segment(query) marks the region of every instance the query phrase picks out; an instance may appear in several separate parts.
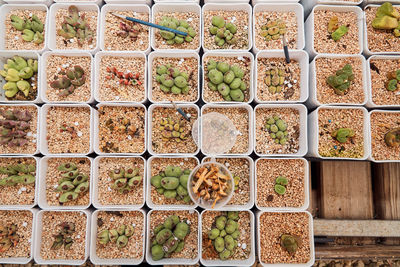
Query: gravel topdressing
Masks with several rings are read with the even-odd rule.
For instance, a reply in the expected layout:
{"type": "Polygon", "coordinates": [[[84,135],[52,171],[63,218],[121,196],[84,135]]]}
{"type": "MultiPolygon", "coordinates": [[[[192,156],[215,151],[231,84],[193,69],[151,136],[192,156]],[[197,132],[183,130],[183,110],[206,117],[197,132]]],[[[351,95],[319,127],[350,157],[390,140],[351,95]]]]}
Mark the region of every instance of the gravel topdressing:
{"type": "Polygon", "coordinates": [[[400,160],[400,146],[394,147],[389,147],[385,142],[384,138],[386,133],[391,129],[400,127],[400,118],[399,113],[381,112],[375,112],[370,115],[371,129],[372,157],[376,160],[400,160]]]}

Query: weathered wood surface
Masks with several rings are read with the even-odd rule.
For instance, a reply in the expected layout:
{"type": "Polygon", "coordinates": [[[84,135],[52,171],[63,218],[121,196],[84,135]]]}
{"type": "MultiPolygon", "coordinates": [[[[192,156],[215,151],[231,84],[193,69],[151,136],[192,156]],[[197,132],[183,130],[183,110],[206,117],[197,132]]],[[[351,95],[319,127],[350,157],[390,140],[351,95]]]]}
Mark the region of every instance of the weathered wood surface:
{"type": "Polygon", "coordinates": [[[374,259],[400,259],[400,246],[371,245],[367,246],[316,246],[315,250],[316,254],[316,259],[358,259],[358,260],[375,258],[374,259]]]}

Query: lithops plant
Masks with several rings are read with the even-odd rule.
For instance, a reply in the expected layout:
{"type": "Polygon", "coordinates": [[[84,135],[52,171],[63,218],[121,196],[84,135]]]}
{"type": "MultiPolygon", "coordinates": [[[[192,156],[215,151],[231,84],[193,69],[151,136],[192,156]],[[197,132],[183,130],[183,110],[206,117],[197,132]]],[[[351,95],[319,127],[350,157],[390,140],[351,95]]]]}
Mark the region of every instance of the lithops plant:
{"type": "Polygon", "coordinates": [[[176,34],[172,32],[161,30],[159,32],[161,36],[166,42],[167,44],[171,45],[178,44],[182,44],[185,42],[192,42],[197,33],[196,32],[190,25],[186,20],[179,20],[173,17],[171,17],[163,16],[161,21],[159,24],[163,26],[181,31],[187,33],[187,35],[185,36],[178,34],[176,34]]]}
{"type": "Polygon", "coordinates": [[[18,244],[20,236],[16,233],[18,229],[16,224],[11,224],[7,225],[1,224],[0,227],[0,253],[3,253],[13,247],[16,247],[18,244]]]}
{"type": "Polygon", "coordinates": [[[209,29],[210,34],[215,36],[214,39],[215,43],[220,47],[227,43],[228,44],[233,44],[237,43],[237,38],[235,35],[237,31],[237,26],[231,22],[227,23],[223,17],[219,16],[213,16],[212,19],[212,25],[209,29]]]}
{"type": "Polygon", "coordinates": [[[19,56],[14,56],[13,58],[9,58],[6,63],[3,67],[3,70],[0,70],[0,75],[4,78],[6,82],[3,86],[3,90],[5,90],[5,96],[8,98],[14,98],[20,92],[27,98],[32,89],[31,82],[32,77],[38,73],[38,61],[33,59],[25,59],[19,56]]]}
{"type": "Polygon", "coordinates": [[[336,140],[341,143],[345,143],[349,141],[351,138],[355,136],[355,133],[353,129],[347,128],[340,128],[332,132],[331,136],[336,140]]]}
{"type": "Polygon", "coordinates": [[[384,139],[387,146],[392,147],[398,147],[400,144],[400,127],[391,129],[385,134],[384,139]]]}
{"type": "Polygon", "coordinates": [[[399,37],[400,37],[400,25],[399,21],[400,17],[400,13],[396,10],[391,3],[387,2],[384,2],[377,10],[376,15],[372,22],[372,27],[375,29],[392,31],[394,36],[399,37]]]}
{"type": "Polygon", "coordinates": [[[86,79],[86,75],[84,70],[82,67],[78,66],[74,66],[74,67],[70,69],[66,69],[62,68],[54,77],[54,81],[51,82],[50,85],[52,88],[60,90],[59,95],[62,96],[67,96],[73,93],[76,89],[85,84],[86,79]]]}
{"type": "Polygon", "coordinates": [[[354,76],[353,72],[352,67],[350,64],[346,64],[343,68],[336,71],[335,75],[332,75],[327,78],[327,82],[334,90],[334,92],[338,95],[342,95],[340,96],[347,94],[352,82],[353,80],[354,82],[354,76]]]}
{"type": "Polygon", "coordinates": [[[15,186],[21,184],[25,185],[32,184],[35,182],[35,176],[36,166],[32,164],[17,164],[13,165],[9,165],[4,167],[0,167],[0,174],[5,174],[8,176],[7,177],[0,179],[0,186],[15,186]]]}
{"type": "Polygon", "coordinates": [[[298,249],[301,245],[302,241],[300,237],[288,234],[282,234],[280,238],[280,243],[282,247],[283,248],[290,254],[294,254],[298,249]]]}
{"type": "Polygon", "coordinates": [[[286,187],[288,184],[288,179],[286,177],[282,176],[278,176],[275,181],[274,189],[276,193],[280,195],[284,195],[286,192],[286,187]]]}
{"type": "Polygon", "coordinates": [[[130,237],[134,234],[135,230],[134,226],[132,225],[121,225],[117,228],[109,229],[105,229],[98,233],[97,238],[99,243],[103,245],[105,245],[115,243],[118,248],[120,249],[124,248],[128,244],[129,238],[130,237]]]}
{"type": "Polygon", "coordinates": [[[133,41],[136,41],[138,37],[138,36],[143,29],[143,27],[139,24],[137,23],[129,24],[121,22],[119,24],[119,30],[121,31],[116,32],[116,35],[121,37],[124,38],[130,38],[132,42],[133,41]]]}
{"type": "Polygon", "coordinates": [[[116,190],[122,194],[126,194],[130,192],[131,190],[139,186],[142,182],[143,178],[139,174],[139,168],[117,168],[109,172],[109,175],[112,180],[112,185],[111,187],[116,190]]]}
{"type": "Polygon", "coordinates": [[[225,62],[218,62],[210,58],[207,65],[207,76],[209,80],[208,84],[208,88],[213,91],[218,91],[226,102],[227,101],[243,102],[245,97],[244,93],[247,89],[246,83],[243,79],[244,75],[244,70],[237,65],[232,66],[225,62]]]}
{"type": "Polygon", "coordinates": [[[0,130],[0,144],[7,145],[11,147],[18,146],[22,146],[26,145],[28,141],[27,136],[26,130],[30,128],[30,123],[32,116],[29,111],[23,110],[24,111],[18,110],[8,110],[0,109],[0,113],[4,119],[1,119],[0,122],[1,129],[0,130]]]}
{"type": "Polygon", "coordinates": [[[269,92],[272,94],[280,93],[284,89],[286,78],[286,72],[284,68],[280,68],[276,67],[275,68],[271,68],[266,70],[265,75],[264,82],[267,86],[269,92]]]}
{"type": "Polygon", "coordinates": [[[106,70],[108,74],[105,77],[107,80],[116,79],[118,80],[118,84],[122,86],[125,85],[134,85],[132,86],[140,85],[143,83],[140,79],[140,74],[138,73],[133,73],[129,71],[124,72],[120,71],[115,67],[107,67],[106,70]]]}
{"type": "Polygon", "coordinates": [[[276,144],[280,144],[282,145],[286,144],[287,140],[288,132],[287,130],[288,126],[286,122],[279,117],[279,115],[275,115],[267,119],[264,128],[269,132],[270,136],[274,141],[276,144]]]}
{"type": "Polygon", "coordinates": [[[261,30],[260,35],[264,37],[266,41],[274,40],[278,40],[279,39],[287,32],[286,23],[283,21],[279,19],[275,20],[269,20],[266,24],[261,26],[261,30]]]}
{"type": "Polygon", "coordinates": [[[44,42],[44,37],[43,33],[44,29],[44,25],[37,16],[33,14],[31,17],[27,18],[20,18],[19,16],[13,15],[10,16],[11,22],[12,27],[19,31],[22,33],[21,37],[24,41],[28,42],[32,42],[36,44],[40,44],[44,42]]]}
{"type": "Polygon", "coordinates": [[[172,253],[177,253],[183,250],[185,245],[185,239],[190,232],[190,226],[187,222],[187,220],[181,219],[176,215],[172,215],[167,217],[164,223],[157,225],[153,230],[153,236],[151,240],[151,251],[152,259],[155,261],[170,257],[172,253]]]}
{"type": "Polygon", "coordinates": [[[159,84],[162,91],[166,93],[181,94],[185,94],[185,95],[189,93],[189,88],[188,83],[191,76],[187,72],[181,71],[178,68],[174,67],[170,64],[165,64],[167,65],[162,65],[157,67],[156,72],[156,80],[159,84]]]}
{"type": "Polygon", "coordinates": [[[151,185],[155,187],[158,193],[164,195],[165,198],[171,199],[182,200],[186,203],[190,203],[191,200],[188,194],[187,186],[187,182],[189,178],[189,175],[192,171],[189,169],[182,170],[179,166],[174,166],[170,165],[165,168],[165,170],[157,175],[151,177],[151,185]]]}
{"type": "Polygon", "coordinates": [[[54,191],[62,192],[59,198],[59,202],[62,204],[71,201],[75,200],[84,193],[89,190],[89,178],[87,174],[81,173],[77,167],[74,163],[67,162],[63,164],[59,165],[57,169],[62,173],[61,178],[58,182],[58,186],[54,191]]]}
{"type": "Polygon", "coordinates": [[[343,25],[339,26],[339,24],[338,17],[334,16],[332,17],[331,17],[328,23],[328,32],[331,36],[332,39],[336,42],[340,40],[345,34],[347,34],[350,25],[343,25]]]}
{"type": "Polygon", "coordinates": [[[71,5],[68,9],[68,16],[64,17],[64,21],[61,25],[61,29],[58,29],[57,33],[61,36],[68,40],[76,38],[79,46],[82,46],[86,41],[89,45],[93,42],[94,32],[90,27],[85,17],[85,14],[80,14],[78,9],[75,5],[71,5]]]}
{"type": "Polygon", "coordinates": [[[75,224],[71,222],[64,222],[58,225],[62,228],[61,229],[56,236],[55,234],[54,236],[54,240],[51,249],[56,250],[60,249],[60,248],[64,247],[65,250],[69,250],[73,244],[74,240],[72,239],[72,235],[75,231],[75,224]]]}
{"type": "Polygon", "coordinates": [[[392,71],[387,74],[387,77],[388,79],[385,85],[386,89],[389,91],[395,91],[399,90],[400,86],[400,70],[395,70],[397,71],[392,71]]]}
{"type": "Polygon", "coordinates": [[[183,120],[177,121],[175,121],[168,117],[169,118],[163,118],[160,123],[159,128],[161,132],[163,142],[164,141],[169,141],[180,142],[187,139],[187,134],[184,129],[185,123],[183,120]]]}

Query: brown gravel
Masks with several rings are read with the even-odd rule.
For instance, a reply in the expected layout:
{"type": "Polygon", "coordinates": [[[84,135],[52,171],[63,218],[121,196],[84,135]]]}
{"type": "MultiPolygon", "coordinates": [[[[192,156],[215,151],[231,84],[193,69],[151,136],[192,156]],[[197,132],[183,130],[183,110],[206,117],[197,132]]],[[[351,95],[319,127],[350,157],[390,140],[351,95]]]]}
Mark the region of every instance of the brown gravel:
{"type": "Polygon", "coordinates": [[[321,108],[318,112],[318,129],[319,134],[318,145],[318,152],[321,157],[336,157],[359,158],[364,157],[364,134],[363,129],[364,125],[363,118],[363,111],[358,109],[331,109],[321,108]],[[332,132],[339,128],[349,128],[354,129],[355,135],[352,139],[345,143],[341,143],[337,141],[331,136],[332,132]]]}
{"type": "MultiPolygon", "coordinates": [[[[183,169],[189,169],[193,170],[198,164],[197,160],[193,157],[177,158],[162,158],[156,157],[152,159],[150,164],[151,172],[149,179],[153,176],[157,175],[161,172],[165,170],[165,168],[169,165],[179,166],[183,169]]],[[[193,203],[187,204],[182,200],[178,200],[174,198],[172,199],[165,198],[163,194],[159,194],[156,190],[154,186],[149,183],[150,188],[151,186],[150,192],[151,196],[151,200],[154,205],[193,205],[193,203]]]]}
{"type": "Polygon", "coordinates": [[[189,24],[189,26],[193,28],[196,32],[196,36],[193,38],[192,42],[187,42],[185,41],[181,44],[168,45],[165,40],[160,34],[158,29],[153,29],[154,33],[154,39],[155,37],[154,43],[155,49],[186,49],[195,50],[201,46],[200,41],[201,31],[200,16],[201,15],[193,12],[159,12],[154,15],[154,20],[156,24],[160,24],[163,16],[171,17],[175,18],[179,20],[186,20],[189,24]]]}
{"type": "Polygon", "coordinates": [[[316,10],[314,13],[314,48],[317,53],[351,54],[356,54],[360,52],[358,32],[359,23],[356,12],[346,12],[322,10],[316,10]],[[344,25],[346,26],[349,25],[349,29],[348,33],[343,36],[340,40],[336,42],[332,39],[328,30],[328,24],[331,17],[338,16],[339,26],[344,25]]]}
{"type": "MultiPolygon", "coordinates": [[[[38,110],[36,105],[19,106],[5,105],[0,105],[0,109],[9,110],[25,110],[29,111],[33,118],[29,122],[30,128],[23,131],[27,133],[26,138],[29,141],[23,146],[15,146],[11,147],[7,144],[3,145],[0,145],[0,154],[34,154],[37,149],[38,127],[37,123],[38,121],[38,110]]],[[[4,117],[0,115],[0,119],[4,119],[4,117]]],[[[4,129],[1,126],[0,129],[4,129]]]]}
{"type": "Polygon", "coordinates": [[[248,89],[252,87],[252,81],[253,79],[251,71],[252,65],[253,63],[249,57],[244,57],[240,56],[236,57],[232,56],[208,56],[202,59],[204,60],[203,68],[204,74],[203,94],[202,96],[205,102],[226,102],[218,91],[212,91],[208,86],[209,79],[207,75],[208,73],[207,65],[209,60],[225,62],[232,66],[237,65],[244,70],[244,77],[241,79],[246,83],[247,87],[246,91],[243,92],[245,97],[243,102],[248,102],[250,98],[250,89],[248,89]]]}
{"type": "Polygon", "coordinates": [[[19,210],[21,211],[13,210],[5,210],[0,212],[0,224],[4,226],[8,226],[11,224],[17,224],[17,233],[19,236],[19,240],[17,246],[11,248],[4,252],[0,253],[0,261],[2,257],[3,258],[20,257],[29,258],[31,255],[31,244],[33,240],[33,229],[32,225],[33,221],[33,215],[31,211],[27,210],[19,210]]]}
{"type": "Polygon", "coordinates": [[[384,136],[391,129],[400,127],[400,119],[399,112],[394,113],[388,112],[381,112],[377,111],[370,114],[371,134],[371,139],[372,149],[371,153],[372,157],[376,160],[400,160],[400,147],[391,147],[387,146],[384,140],[384,136]]]}
{"type": "Polygon", "coordinates": [[[144,179],[144,168],[145,168],[143,159],[136,157],[106,157],[99,160],[99,164],[98,171],[99,171],[97,187],[98,189],[98,202],[102,205],[139,205],[144,203],[144,198],[143,185],[142,183],[133,189],[127,194],[122,194],[115,190],[111,188],[112,180],[109,175],[109,171],[123,167],[126,169],[130,167],[139,168],[139,175],[143,177],[143,183],[144,179]]]}
{"type": "Polygon", "coordinates": [[[377,105],[400,105],[400,92],[399,90],[392,92],[386,89],[387,76],[389,72],[394,71],[400,69],[400,59],[371,59],[370,62],[371,70],[370,68],[371,78],[371,86],[372,102],[377,105]]]}
{"type": "Polygon", "coordinates": [[[270,21],[282,20],[286,25],[287,32],[285,34],[287,41],[287,45],[289,49],[300,49],[297,43],[298,32],[297,17],[295,12],[286,12],[264,11],[254,13],[255,17],[255,21],[252,23],[255,23],[255,39],[254,37],[255,42],[254,46],[260,50],[282,49],[283,46],[282,39],[266,41],[264,37],[260,35],[261,31],[262,31],[261,27],[266,24],[270,21]]]}
{"type": "Polygon", "coordinates": [[[114,212],[104,211],[100,211],[97,216],[97,234],[104,230],[108,230],[117,228],[122,225],[131,225],[135,228],[133,235],[129,239],[128,243],[125,247],[120,249],[114,243],[113,245],[110,241],[107,245],[103,245],[96,241],[96,254],[99,258],[106,259],[126,259],[126,258],[139,260],[143,256],[144,250],[144,231],[145,221],[143,213],[139,211],[120,211],[114,212]]]}
{"type": "Polygon", "coordinates": [[[198,97],[199,91],[198,71],[199,61],[194,57],[189,57],[185,56],[181,58],[177,58],[157,57],[153,59],[152,71],[151,76],[152,74],[152,102],[156,103],[159,102],[171,101],[188,102],[195,102],[198,97]],[[176,95],[172,93],[167,93],[163,92],[160,88],[160,84],[156,80],[157,72],[156,74],[157,66],[165,65],[166,64],[172,64],[174,67],[179,69],[179,71],[188,73],[190,78],[189,77],[188,85],[190,89],[188,94],[180,94],[176,95]]]}
{"type": "Polygon", "coordinates": [[[311,255],[310,248],[310,235],[313,234],[309,232],[309,218],[308,214],[303,212],[295,213],[269,213],[265,212],[260,216],[259,227],[258,231],[260,243],[260,261],[266,264],[285,263],[307,263],[310,259],[311,255]],[[292,256],[285,250],[284,250],[280,244],[280,236],[283,234],[289,234],[299,236],[302,240],[302,244],[292,256]]]}
{"type": "MultiPolygon", "coordinates": [[[[72,39],[66,40],[61,36],[57,33],[58,29],[61,29],[65,17],[68,16],[68,8],[61,8],[56,12],[55,17],[55,27],[56,49],[64,50],[68,49],[91,50],[96,48],[97,40],[97,29],[98,11],[80,11],[79,13],[81,17],[84,13],[88,25],[93,32],[93,40],[90,45],[86,40],[81,46],[78,45],[76,36],[72,39]]],[[[51,37],[54,38],[54,36],[51,37]]],[[[79,11],[79,6],[78,9],[79,11]]]]}
{"type": "MultiPolygon", "coordinates": [[[[175,252],[170,255],[170,259],[185,259],[192,260],[196,258],[199,252],[198,243],[199,231],[198,226],[199,214],[194,210],[178,210],[174,211],[160,210],[153,210],[149,217],[150,223],[150,236],[149,238],[150,242],[154,238],[153,229],[159,224],[164,222],[166,218],[172,215],[177,215],[181,220],[185,220],[189,224],[190,228],[189,234],[185,238],[185,245],[182,251],[178,253],[175,252]]],[[[151,248],[151,244],[148,244],[148,247],[151,248]]]]}
{"type": "Polygon", "coordinates": [[[300,67],[300,63],[293,59],[288,65],[284,58],[258,58],[257,63],[257,87],[256,91],[257,97],[260,101],[299,101],[301,96],[300,87],[301,82],[300,79],[301,72],[300,67]],[[269,92],[268,87],[265,83],[264,80],[266,76],[265,72],[273,68],[285,69],[285,78],[286,84],[284,84],[284,87],[280,93],[275,93],[273,94],[269,92]]]}
{"type": "Polygon", "coordinates": [[[46,97],[49,102],[59,102],[63,101],[76,102],[89,102],[91,95],[91,62],[92,58],[89,56],[72,56],[54,55],[50,55],[47,60],[46,65],[46,78],[47,80],[46,97]],[[75,65],[83,68],[85,72],[86,79],[85,83],[81,86],[75,89],[73,93],[67,96],[60,96],[59,94],[61,90],[53,88],[49,85],[55,80],[54,77],[62,70],[66,70],[73,69],[75,65]]]}
{"type": "Polygon", "coordinates": [[[250,127],[252,127],[250,124],[250,119],[251,113],[244,107],[226,107],[222,106],[220,107],[208,107],[203,110],[203,114],[205,114],[213,112],[217,112],[222,114],[229,118],[233,123],[236,128],[240,133],[236,138],[236,142],[232,149],[223,154],[245,154],[249,151],[250,127]]]}
{"type": "Polygon", "coordinates": [[[99,101],[122,101],[141,102],[146,99],[145,78],[145,74],[146,62],[145,58],[133,57],[111,56],[101,56],[100,66],[99,88],[99,101]],[[119,84],[120,79],[118,77],[112,78],[112,74],[106,70],[111,69],[114,67],[120,72],[127,73],[139,74],[138,85],[130,85],[119,84]]]}
{"type": "Polygon", "coordinates": [[[7,14],[4,22],[5,28],[5,50],[40,50],[44,49],[46,41],[47,29],[46,24],[46,20],[47,12],[43,10],[44,11],[38,10],[29,10],[29,7],[23,7],[23,8],[11,11],[7,14]],[[22,32],[15,29],[11,24],[11,15],[16,15],[22,18],[27,18],[36,15],[44,25],[43,36],[44,38],[44,42],[40,44],[36,44],[33,42],[28,42],[23,40],[21,36],[22,32]]]}
{"type": "Polygon", "coordinates": [[[305,162],[301,159],[261,159],[256,163],[257,187],[256,203],[260,207],[301,207],[305,203],[305,162]],[[282,195],[277,194],[274,189],[275,181],[278,176],[285,176],[288,180],[288,185],[286,185],[286,193],[282,195]]]}
{"type": "Polygon", "coordinates": [[[343,103],[356,104],[361,105],[365,100],[366,96],[363,89],[364,83],[367,82],[363,80],[363,63],[360,58],[352,57],[334,58],[324,57],[320,57],[315,60],[316,74],[316,86],[317,100],[322,104],[338,104],[343,103]],[[333,88],[326,81],[329,76],[335,75],[336,71],[342,69],[346,64],[350,64],[353,68],[354,80],[351,85],[348,91],[345,95],[341,96],[335,93],[333,88]]]}
{"type": "Polygon", "coordinates": [[[85,213],[81,211],[44,211],[43,213],[41,235],[38,233],[37,238],[41,239],[40,249],[40,256],[45,260],[63,259],[74,260],[85,260],[86,228],[87,218],[85,213]],[[58,234],[61,228],[59,225],[64,222],[71,222],[75,224],[75,232],[71,235],[73,242],[71,249],[65,250],[63,247],[57,250],[50,249],[54,241],[54,235],[58,234]]]}
{"type": "Polygon", "coordinates": [[[255,112],[256,127],[255,142],[256,144],[255,149],[257,153],[262,154],[295,154],[298,152],[300,143],[299,139],[300,133],[300,116],[299,112],[295,109],[287,108],[258,108],[255,112]],[[277,115],[288,124],[287,132],[288,131],[287,141],[285,145],[276,144],[264,127],[267,120],[274,115],[277,115]]]}
{"type": "MultiPolygon", "coordinates": [[[[235,249],[233,255],[227,260],[245,260],[250,257],[251,247],[251,230],[250,211],[239,211],[238,229],[240,230],[240,235],[238,239],[238,247],[235,249]]],[[[208,210],[202,213],[202,250],[202,258],[206,260],[220,260],[219,256],[211,242],[211,241],[208,237],[208,233],[213,227],[214,222],[216,217],[226,213],[222,211],[210,211],[208,210]]]]}
{"type": "Polygon", "coordinates": [[[49,108],[46,118],[47,122],[47,140],[49,153],[55,154],[64,153],[77,153],[84,154],[89,153],[91,140],[91,124],[90,107],[66,107],[54,106],[49,108]],[[76,135],[67,131],[62,131],[61,127],[65,125],[68,127],[73,127],[76,133],[76,135]]]}
{"type": "Polygon", "coordinates": [[[246,50],[250,49],[249,44],[250,46],[249,39],[252,37],[248,35],[249,31],[249,27],[248,23],[249,19],[249,14],[245,11],[237,11],[215,10],[203,11],[203,26],[204,30],[203,43],[203,49],[213,50],[217,49],[246,50]],[[238,38],[237,44],[231,44],[225,43],[221,48],[216,44],[214,40],[214,36],[208,31],[212,25],[212,16],[219,16],[224,17],[225,21],[229,23],[229,22],[234,23],[237,28],[237,32],[233,36],[238,38]]]}
{"type": "Polygon", "coordinates": [[[105,18],[104,41],[104,46],[105,50],[114,50],[121,51],[125,50],[134,51],[145,51],[149,46],[149,28],[145,26],[142,26],[141,30],[136,40],[134,42],[130,37],[125,38],[117,35],[117,33],[121,31],[119,28],[119,24],[122,22],[131,26],[135,23],[116,17],[111,13],[116,12],[121,15],[130,16],[145,21],[149,21],[149,14],[143,12],[125,11],[115,10],[111,10],[106,13],[105,18]]]}
{"type": "MultiPolygon", "coordinates": [[[[22,184],[18,184],[14,186],[4,186],[0,187],[1,191],[0,198],[0,205],[33,205],[35,198],[35,183],[27,185],[22,184]]],[[[0,167],[6,167],[11,165],[20,164],[31,164],[36,166],[36,160],[32,158],[25,157],[23,158],[0,158],[0,167]]],[[[8,177],[8,175],[4,174],[0,174],[0,179],[8,177]]]]}
{"type": "Polygon", "coordinates": [[[62,177],[60,176],[65,172],[58,171],[57,168],[61,165],[67,163],[74,163],[77,167],[81,173],[88,175],[89,186],[90,186],[91,166],[90,160],[86,158],[82,157],[76,158],[66,158],[49,158],[47,164],[46,174],[45,178],[46,192],[46,201],[49,206],[61,206],[65,207],[72,206],[82,206],[83,208],[90,205],[90,189],[84,193],[80,193],[77,199],[72,201],[69,201],[65,203],[60,203],[59,200],[61,193],[55,190],[59,186],[59,181],[62,177]]]}
{"type": "MultiPolygon", "coordinates": [[[[367,38],[368,48],[371,52],[395,52],[400,50],[400,38],[394,36],[391,30],[390,31],[375,29],[372,26],[372,22],[375,17],[378,7],[369,7],[365,9],[366,26],[367,28],[367,35],[364,37],[367,38]]],[[[398,13],[400,10],[397,6],[398,13]]]]}
{"type": "Polygon", "coordinates": [[[187,114],[191,114],[190,122],[186,121],[174,108],[170,107],[155,107],[151,115],[152,121],[152,128],[148,130],[151,131],[151,138],[152,142],[151,144],[153,152],[158,154],[177,153],[191,154],[196,153],[197,147],[192,138],[191,132],[193,123],[197,120],[198,114],[197,110],[193,107],[183,107],[182,110],[187,114]],[[178,143],[174,140],[168,141],[163,141],[161,135],[162,131],[159,130],[160,121],[164,118],[170,118],[174,121],[183,121],[185,125],[183,126],[187,139],[182,141],[178,143]]]}

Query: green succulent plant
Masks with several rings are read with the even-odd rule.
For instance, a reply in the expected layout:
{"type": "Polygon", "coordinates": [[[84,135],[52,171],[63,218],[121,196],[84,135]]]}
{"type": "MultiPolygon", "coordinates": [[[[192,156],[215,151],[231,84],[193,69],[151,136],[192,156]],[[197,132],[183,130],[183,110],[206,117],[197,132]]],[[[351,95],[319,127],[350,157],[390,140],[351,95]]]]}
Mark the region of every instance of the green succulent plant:
{"type": "Polygon", "coordinates": [[[33,118],[29,111],[25,110],[8,110],[0,109],[0,114],[5,119],[0,119],[0,145],[7,145],[11,147],[17,146],[20,147],[26,145],[28,141],[27,136],[26,130],[30,128],[30,124],[29,121],[33,118]]]}
{"type": "Polygon", "coordinates": [[[355,136],[355,131],[349,128],[340,128],[332,132],[331,136],[336,140],[341,143],[345,143],[350,139],[355,136]]]}
{"type": "Polygon", "coordinates": [[[284,68],[272,68],[267,70],[266,69],[264,81],[268,88],[268,91],[272,94],[279,93],[283,90],[286,74],[286,72],[284,68]]]}
{"type": "Polygon", "coordinates": [[[58,234],[54,236],[54,240],[52,245],[51,248],[53,250],[57,250],[63,247],[64,247],[65,250],[69,250],[73,244],[74,240],[72,239],[72,235],[75,231],[75,224],[71,222],[64,222],[58,225],[62,228],[61,229],[58,233],[58,234]]]}
{"type": "Polygon", "coordinates": [[[275,40],[277,40],[281,38],[281,36],[287,32],[286,23],[279,19],[277,20],[270,20],[265,24],[261,26],[261,30],[260,35],[265,38],[266,41],[275,40]]]}
{"type": "Polygon", "coordinates": [[[19,184],[25,184],[23,185],[33,184],[35,181],[35,176],[36,166],[32,164],[17,164],[13,165],[9,165],[4,167],[0,167],[0,174],[4,174],[9,175],[5,178],[0,179],[0,186],[15,186],[19,184]]]}
{"type": "Polygon", "coordinates": [[[269,132],[270,136],[274,141],[277,144],[285,145],[287,141],[288,132],[287,130],[288,126],[286,122],[287,121],[282,120],[278,115],[271,116],[273,117],[268,118],[264,126],[265,130],[269,132]]]}
{"type": "Polygon", "coordinates": [[[396,8],[394,8],[392,4],[388,2],[385,2],[378,8],[375,17],[372,22],[372,27],[375,29],[392,31],[394,36],[399,37],[400,37],[400,25],[399,21],[400,17],[400,14],[396,8]]]}
{"type": "Polygon", "coordinates": [[[276,193],[280,195],[284,195],[286,192],[286,187],[288,184],[288,179],[286,177],[282,176],[278,176],[275,181],[274,189],[276,193]]]}
{"type": "Polygon", "coordinates": [[[344,25],[339,26],[339,21],[337,16],[332,16],[334,17],[331,17],[328,23],[328,32],[333,40],[336,42],[340,40],[348,31],[349,29],[349,25],[346,26],[344,25]]]}
{"type": "Polygon", "coordinates": [[[282,247],[283,248],[290,254],[294,254],[298,249],[301,245],[302,241],[300,237],[288,234],[282,234],[280,238],[280,243],[282,247]]]}
{"type": "Polygon", "coordinates": [[[18,245],[20,237],[17,233],[18,228],[16,224],[12,224],[6,225],[2,224],[0,224],[0,253],[3,253],[14,247],[18,245]]]}
{"type": "Polygon", "coordinates": [[[390,147],[398,147],[400,144],[400,128],[398,127],[396,128],[391,129],[385,134],[384,138],[386,145],[390,147]]]}
{"type": "Polygon", "coordinates": [[[345,95],[348,91],[351,85],[351,82],[354,81],[354,76],[353,72],[352,67],[350,64],[346,64],[343,68],[336,71],[335,75],[332,75],[327,78],[327,82],[334,90],[337,95],[345,95]]]}
{"type": "Polygon", "coordinates": [[[60,90],[59,95],[62,96],[67,96],[71,94],[78,88],[85,84],[86,80],[86,76],[85,72],[83,68],[77,65],[72,68],[74,69],[61,69],[58,73],[58,75],[55,75],[55,80],[50,83],[50,86],[55,89],[59,89],[60,90]]]}
{"type": "Polygon", "coordinates": [[[163,26],[181,31],[187,33],[187,35],[185,36],[168,31],[160,30],[159,32],[161,36],[166,42],[168,45],[181,44],[185,42],[192,42],[194,38],[197,34],[193,27],[191,27],[189,23],[185,20],[179,20],[173,17],[171,17],[163,16],[161,20],[160,25],[163,26]]]}
{"type": "Polygon", "coordinates": [[[237,38],[235,35],[237,32],[237,27],[235,24],[231,23],[227,23],[223,17],[219,16],[213,16],[212,19],[212,25],[209,29],[210,34],[214,36],[214,42],[220,47],[224,46],[224,44],[233,44],[237,43],[237,38]]]}
{"type": "Polygon", "coordinates": [[[112,180],[113,183],[111,187],[119,192],[123,194],[125,194],[129,193],[132,189],[136,187],[140,184],[142,183],[142,176],[139,175],[139,168],[118,168],[111,171],[109,171],[109,175],[112,180]]]}
{"type": "Polygon", "coordinates": [[[165,141],[173,141],[178,143],[182,141],[187,139],[187,133],[184,128],[185,124],[184,120],[179,121],[175,121],[169,117],[167,118],[163,118],[161,121],[158,129],[161,131],[162,140],[165,141]]]}
{"type": "Polygon", "coordinates": [[[36,44],[40,44],[44,42],[44,37],[43,33],[44,29],[44,25],[36,15],[32,15],[32,17],[23,19],[18,16],[14,15],[11,15],[10,18],[12,27],[16,29],[17,30],[22,32],[22,34],[21,38],[25,41],[29,42],[33,42],[36,44]]]}
{"type": "Polygon", "coordinates": [[[387,74],[387,77],[388,79],[385,85],[386,89],[389,91],[397,91],[400,87],[400,70],[395,70],[397,71],[392,71],[387,74]]]}
{"type": "Polygon", "coordinates": [[[135,231],[135,227],[132,225],[122,225],[115,229],[105,229],[98,233],[97,238],[99,243],[103,245],[106,245],[110,243],[115,243],[118,248],[120,249],[125,248],[129,241],[129,237],[133,235],[135,231]]]}
{"type": "Polygon", "coordinates": [[[157,67],[156,74],[156,81],[160,84],[160,88],[163,92],[168,93],[179,94],[183,94],[187,95],[189,92],[189,86],[188,84],[190,75],[187,72],[181,71],[178,68],[174,67],[170,64],[165,64],[167,65],[162,65],[157,67]]]}
{"type": "Polygon", "coordinates": [[[62,193],[59,197],[59,201],[61,204],[78,199],[84,193],[89,190],[89,178],[87,174],[81,173],[75,164],[70,162],[59,165],[57,169],[62,172],[61,177],[58,182],[58,187],[54,190],[62,193]]]}

